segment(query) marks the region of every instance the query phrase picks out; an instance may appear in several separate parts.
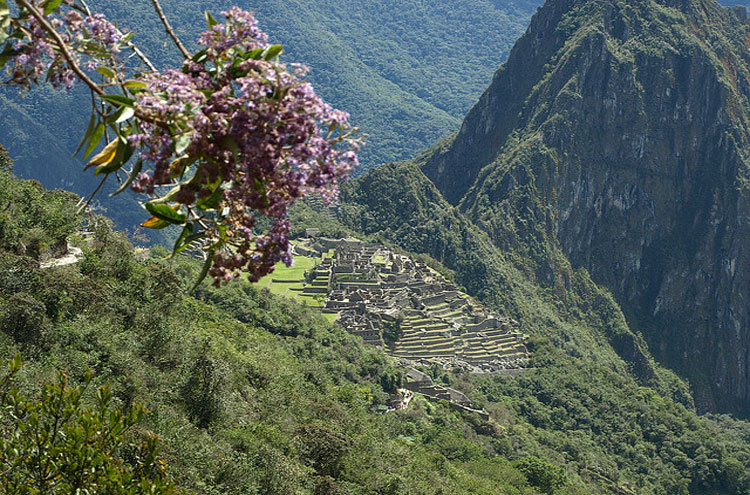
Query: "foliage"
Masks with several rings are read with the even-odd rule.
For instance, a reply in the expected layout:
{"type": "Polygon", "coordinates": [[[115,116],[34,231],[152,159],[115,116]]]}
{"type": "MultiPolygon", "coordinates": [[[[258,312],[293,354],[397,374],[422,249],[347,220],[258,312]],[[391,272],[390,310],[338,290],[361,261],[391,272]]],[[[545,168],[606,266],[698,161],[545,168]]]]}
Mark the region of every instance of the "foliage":
{"type": "Polygon", "coordinates": [[[5,172],[10,172],[13,162],[13,161],[9,156],[6,149],[0,144],[0,173],[5,172]]]}
{"type": "Polygon", "coordinates": [[[43,304],[28,293],[18,292],[0,303],[0,330],[10,336],[19,343],[41,345],[45,324],[45,308],[43,304]]]}
{"type": "Polygon", "coordinates": [[[518,421],[504,432],[513,444],[523,445],[527,455],[542,457],[544,461],[519,461],[514,465],[526,474],[532,484],[543,487],[533,479],[538,475],[550,482],[565,479],[558,469],[543,467],[553,455],[565,456],[569,468],[573,466],[580,476],[614,486],[625,486],[637,493],[669,494],[676,493],[720,494],[741,493],[748,489],[750,453],[744,434],[709,418],[699,416],[681,404],[660,396],[652,389],[640,386],[630,377],[594,361],[573,358],[547,345],[536,349],[534,365],[539,368],[515,379],[483,377],[473,381],[490,410],[514,416],[518,421]]]}
{"type": "Polygon", "coordinates": [[[564,470],[558,467],[552,465],[540,458],[532,456],[521,459],[514,464],[526,477],[533,486],[537,487],[544,493],[550,495],[554,494],[558,489],[563,487],[568,484],[568,480],[564,470]]]}
{"type": "Polygon", "coordinates": [[[76,211],[77,198],[74,194],[60,190],[46,191],[38,181],[19,181],[8,171],[0,171],[0,188],[4,189],[0,204],[0,251],[38,259],[64,249],[66,239],[82,221],[82,217],[76,211]]]}
{"type": "Polygon", "coordinates": [[[282,50],[281,45],[270,45],[251,14],[234,7],[223,13],[227,20],[223,25],[206,12],[208,30],[201,34],[197,44],[206,47],[192,54],[184,47],[165,18],[158,2],[154,2],[155,10],[183,56],[181,69],[159,71],[123,33],[102,14],[92,14],[85,3],[39,2],[17,0],[18,14],[12,15],[5,0],[0,0],[0,43],[5,43],[0,68],[5,64],[12,83],[26,89],[43,76],[55,87],[72,88],[78,79],[87,85],[94,99],[90,122],[79,147],[86,158],[110,131],[113,135],[100,152],[90,158],[85,168],[94,167],[94,175],[118,174],[132,157],[136,157],[126,180],[116,193],[131,185],[134,191],[155,196],[144,205],[152,217],[141,226],[158,229],[171,225],[185,226],[173,247],[176,254],[195,241],[202,241],[208,254],[206,265],[216,284],[229,281],[245,268],[253,281],[270,272],[279,260],[290,264],[288,206],[312,192],[331,202],[337,196],[338,182],[344,179],[357,163],[358,141],[348,123],[348,115],[325,104],[301,78],[307,70],[301,66],[288,71],[277,59],[282,50]],[[120,55],[125,49],[138,56],[144,67],[129,67],[120,55]],[[259,216],[273,220],[270,229],[261,235],[255,232],[259,216]],[[101,83],[93,82],[94,73],[103,78],[101,83]],[[171,191],[156,190],[169,185],[171,191]]]}
{"type": "MultiPolygon", "coordinates": [[[[110,223],[99,219],[90,226],[94,238],[82,244],[84,258],[73,266],[36,269],[33,281],[25,281],[23,272],[0,273],[11,280],[3,286],[3,298],[21,297],[37,307],[45,320],[43,340],[22,341],[0,332],[0,357],[24,353],[27,362],[14,379],[23,397],[40,395],[39,386],[63,369],[70,383],[84,383],[91,368],[91,386],[111,383],[111,410],[129,411],[141,404],[148,409],[132,432],[152,429],[162,440],[162,454],[176,483],[192,493],[231,495],[341,493],[430,494],[441,488],[455,494],[534,494],[525,477],[507,463],[496,463],[490,435],[472,433],[474,428],[446,405],[422,404],[410,411],[385,415],[379,412],[402,379],[402,372],[380,351],[330,324],[320,315],[241,281],[218,289],[205,284],[189,296],[185,290],[201,268],[196,261],[180,256],[165,261],[166,249],[155,249],[151,256],[135,256],[125,236],[110,230],[110,223]],[[471,436],[471,440],[438,436],[448,425],[471,436]]],[[[96,398],[84,393],[81,403],[86,410],[96,411],[96,398]]],[[[121,450],[123,466],[132,461],[132,449],[121,450]]],[[[35,213],[20,208],[22,217],[35,213]]]]}
{"type": "Polygon", "coordinates": [[[14,377],[22,367],[19,355],[9,363],[9,370],[0,380],[0,493],[12,495],[91,493],[106,493],[114,495],[138,495],[146,493],[165,495],[182,493],[167,475],[165,463],[159,457],[160,445],[158,437],[152,434],[133,435],[131,431],[145,412],[140,406],[132,406],[128,411],[112,406],[113,395],[108,385],[100,387],[96,393],[95,405],[84,405],[84,395],[91,381],[91,375],[87,374],[81,386],[71,386],[65,373],[60,373],[56,382],[42,385],[39,399],[28,398],[14,383],[14,377]]]}

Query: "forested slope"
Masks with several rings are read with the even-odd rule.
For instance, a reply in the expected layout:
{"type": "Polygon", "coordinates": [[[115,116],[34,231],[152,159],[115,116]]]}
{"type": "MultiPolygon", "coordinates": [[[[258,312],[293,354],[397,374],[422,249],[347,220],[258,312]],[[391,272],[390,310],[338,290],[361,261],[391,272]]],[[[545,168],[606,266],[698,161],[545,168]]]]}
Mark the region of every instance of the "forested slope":
{"type": "MultiPolygon", "coordinates": [[[[437,368],[427,369],[437,381],[463,390],[490,412],[490,420],[417,398],[407,411],[381,414],[388,395],[400,382],[402,374],[381,351],[368,347],[313,312],[239,281],[219,290],[204,285],[192,294],[185,292],[197,276],[198,264],[184,257],[166,261],[167,250],[137,251],[101,217],[85,219],[92,237],[88,241],[76,234],[78,217],[69,214],[64,224],[54,218],[74,208],[76,197],[61,191],[45,192],[36,182],[20,181],[0,171],[0,230],[5,233],[0,249],[0,355],[5,360],[20,351],[26,362],[16,384],[33,397],[57,370],[65,370],[72,384],[81,382],[88,368],[94,373],[94,384],[109,382],[118,406],[143,403],[149,411],[136,431],[153,430],[163,439],[163,457],[173,478],[190,493],[253,494],[573,494],[650,493],[741,494],[750,489],[750,433],[747,424],[724,418],[700,418],[691,410],[688,392],[675,378],[655,368],[662,394],[641,385],[607,343],[607,330],[596,325],[617,329],[619,316],[613,303],[602,300],[585,323],[570,319],[557,329],[552,298],[532,308],[538,331],[531,345],[533,370],[518,378],[448,374],[437,368]],[[83,258],[72,266],[42,269],[25,239],[48,223],[60,226],[41,245],[66,237],[83,248],[83,258]],[[567,352],[550,347],[545,332],[567,352]],[[574,341],[569,347],[561,343],[568,335],[574,341]]],[[[542,300],[534,293],[530,305],[542,300]]]]}
{"type": "MultiPolygon", "coordinates": [[[[93,237],[85,241],[76,233],[83,218],[74,215],[76,196],[63,191],[45,191],[35,182],[18,180],[0,170],[0,358],[5,362],[19,351],[26,362],[16,382],[25,394],[38,397],[41,383],[52,380],[57,370],[65,371],[72,385],[82,382],[88,369],[94,373],[94,385],[110,382],[116,405],[127,409],[137,402],[146,406],[148,413],[136,431],[152,430],[163,438],[163,455],[175,480],[191,494],[436,493],[537,493],[522,473],[522,451],[497,456],[503,428],[496,422],[455,413],[444,404],[430,404],[420,399],[405,413],[383,415],[388,396],[401,383],[402,375],[379,350],[366,346],[314,312],[241,282],[219,290],[203,286],[190,296],[185,289],[196,280],[200,264],[184,258],[165,262],[166,249],[136,253],[123,234],[112,231],[106,218],[96,217],[85,220],[93,237]],[[55,244],[66,237],[83,248],[84,255],[76,265],[40,269],[37,250],[29,249],[31,238],[38,238],[38,245],[55,244]],[[41,230],[51,224],[58,230],[41,230]]],[[[4,468],[13,463],[13,452],[1,452],[0,461],[4,468]]],[[[10,419],[4,407],[0,429],[5,433],[10,419]]],[[[83,401],[94,403],[93,388],[83,401]]],[[[543,463],[550,472],[563,471],[543,463]]]]}

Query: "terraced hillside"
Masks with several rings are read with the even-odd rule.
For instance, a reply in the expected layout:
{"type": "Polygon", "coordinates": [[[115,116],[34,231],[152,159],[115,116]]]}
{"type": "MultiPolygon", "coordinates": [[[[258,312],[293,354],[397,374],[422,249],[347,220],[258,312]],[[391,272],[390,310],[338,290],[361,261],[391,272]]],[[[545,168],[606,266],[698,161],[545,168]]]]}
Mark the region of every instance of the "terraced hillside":
{"type": "Polygon", "coordinates": [[[295,263],[293,267],[279,269],[258,283],[275,292],[321,310],[330,319],[335,319],[352,334],[359,336],[367,343],[383,347],[391,354],[408,364],[419,362],[439,363],[447,368],[460,368],[472,371],[486,371],[522,367],[528,356],[523,335],[518,332],[518,322],[490,312],[426,265],[401,254],[395,253],[378,244],[369,244],[356,239],[308,238],[294,244],[295,263]]]}

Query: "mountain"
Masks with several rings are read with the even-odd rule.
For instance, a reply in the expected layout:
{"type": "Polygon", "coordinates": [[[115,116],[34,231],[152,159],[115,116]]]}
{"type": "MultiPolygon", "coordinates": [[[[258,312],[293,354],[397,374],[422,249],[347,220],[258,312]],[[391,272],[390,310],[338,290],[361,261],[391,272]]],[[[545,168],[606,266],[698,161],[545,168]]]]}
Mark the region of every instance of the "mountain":
{"type": "MultiPolygon", "coordinates": [[[[295,0],[275,0],[241,5],[256,12],[261,27],[268,32],[271,40],[284,44],[286,61],[304,62],[313,68],[310,77],[318,92],[330,103],[351,113],[354,121],[369,137],[361,153],[362,172],[383,162],[407,159],[459,128],[461,119],[491,80],[493,71],[506,57],[516,38],[523,32],[541,0],[436,1],[380,2],[369,0],[302,2],[295,0]]],[[[96,178],[81,172],[81,160],[71,156],[87,123],[88,94],[83,90],[69,94],[42,87],[21,98],[13,89],[0,90],[0,108],[9,125],[0,126],[0,139],[16,158],[16,171],[23,176],[37,178],[50,187],[68,187],[85,196],[97,188],[96,178]]],[[[90,4],[93,10],[101,10],[136,32],[136,41],[160,67],[176,64],[179,59],[148,2],[135,3],[122,0],[100,0],[90,4]]],[[[180,36],[190,45],[205,25],[201,12],[207,9],[215,13],[234,4],[230,1],[164,0],[164,8],[180,36]]],[[[107,199],[108,189],[98,198],[117,225],[133,232],[142,219],[142,210],[131,197],[107,199]]]]}
{"type": "MultiPolygon", "coordinates": [[[[596,282],[612,291],[632,326],[644,336],[657,359],[690,380],[699,409],[750,414],[750,278],[746,277],[750,266],[750,230],[748,128],[750,116],[749,25],[744,11],[724,8],[712,0],[649,1],[635,2],[551,0],[539,11],[453,139],[424,159],[423,171],[458,210],[486,232],[497,246],[513,250],[518,242],[544,244],[547,250],[559,248],[575,267],[585,268],[596,282]]],[[[553,286],[559,275],[552,264],[541,262],[538,267],[548,272],[539,280],[553,286]]]]}

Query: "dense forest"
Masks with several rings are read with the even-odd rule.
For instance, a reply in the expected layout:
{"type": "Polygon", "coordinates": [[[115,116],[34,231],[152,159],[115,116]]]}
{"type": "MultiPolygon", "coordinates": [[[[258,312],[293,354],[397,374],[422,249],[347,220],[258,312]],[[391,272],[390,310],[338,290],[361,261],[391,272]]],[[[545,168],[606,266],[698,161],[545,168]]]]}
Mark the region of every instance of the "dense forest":
{"type": "MultiPolygon", "coordinates": [[[[518,378],[444,373],[441,369],[426,369],[437,381],[461,389],[492,414],[490,420],[418,398],[407,411],[381,414],[389,394],[402,381],[402,374],[381,351],[367,346],[311,311],[241,281],[218,290],[204,285],[190,295],[186,290],[197,277],[198,263],[184,257],[169,259],[167,250],[136,251],[106,218],[73,215],[76,197],[68,192],[44,190],[37,182],[18,180],[5,170],[0,176],[0,225],[3,231],[0,318],[2,356],[10,357],[20,351],[25,363],[14,382],[24,393],[37,398],[43,383],[54,382],[57,370],[65,370],[72,385],[84,382],[91,369],[94,387],[109,382],[115,406],[126,410],[142,403],[147,411],[132,435],[153,431],[161,437],[162,455],[175,482],[190,493],[518,493],[743,493],[750,488],[748,426],[727,417],[698,417],[691,407],[689,393],[679,381],[656,368],[669,392],[643,386],[604,341],[577,357],[552,347],[542,331],[534,333],[532,370],[518,378]],[[66,237],[84,251],[78,264],[40,269],[38,261],[54,255],[54,247],[66,237]],[[54,223],[55,231],[41,228],[54,223]]],[[[591,314],[605,317],[615,306],[605,306],[591,314]]],[[[599,338],[582,324],[579,334],[599,338]]],[[[95,403],[92,387],[83,402],[95,403]]]]}

